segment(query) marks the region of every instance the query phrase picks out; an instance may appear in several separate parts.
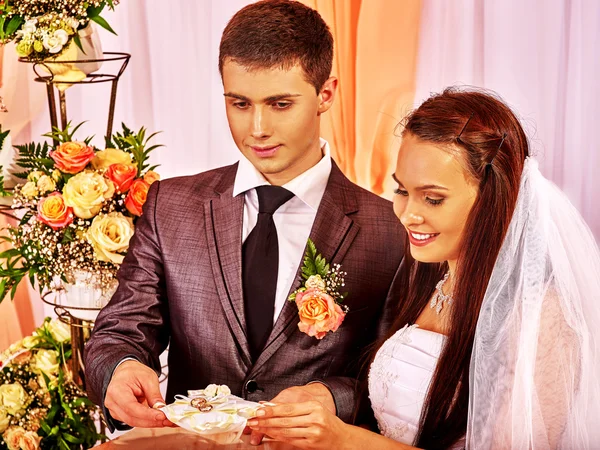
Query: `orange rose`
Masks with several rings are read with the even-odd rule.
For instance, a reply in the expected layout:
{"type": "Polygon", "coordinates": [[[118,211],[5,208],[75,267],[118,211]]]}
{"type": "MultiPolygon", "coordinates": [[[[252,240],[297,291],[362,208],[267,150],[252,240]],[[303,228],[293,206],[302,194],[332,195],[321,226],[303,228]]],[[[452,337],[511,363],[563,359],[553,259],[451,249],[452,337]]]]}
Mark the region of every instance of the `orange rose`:
{"type": "Polygon", "coordinates": [[[146,200],[148,192],[150,185],[141,179],[136,179],[132,184],[130,188],[129,192],[125,200],[125,205],[128,211],[132,214],[138,216],[142,216],[142,207],[146,200]]]}
{"type": "Polygon", "coordinates": [[[71,223],[73,219],[73,212],[72,208],[67,206],[61,193],[55,192],[40,200],[38,204],[38,219],[42,222],[50,226],[53,230],[57,230],[63,228],[71,223]]]}
{"type": "Polygon", "coordinates": [[[109,166],[109,167],[105,173],[105,176],[113,182],[117,190],[121,193],[126,192],[131,186],[137,174],[137,170],[136,166],[117,163],[109,166]]]}
{"type": "Polygon", "coordinates": [[[157,173],[151,170],[150,169],[143,177],[144,181],[145,181],[150,185],[154,182],[160,180],[160,175],[157,173]]]}
{"type": "Polygon", "coordinates": [[[49,153],[50,156],[55,162],[56,167],[63,172],[72,174],[76,174],[85,168],[90,161],[94,158],[95,154],[93,148],[82,142],[67,142],[60,145],[53,151],[49,153]]]}
{"type": "Polygon", "coordinates": [[[296,294],[295,302],[299,310],[300,321],[298,325],[300,330],[310,336],[322,339],[329,331],[334,332],[338,329],[345,317],[345,314],[341,308],[330,295],[316,288],[312,288],[296,294]]]}

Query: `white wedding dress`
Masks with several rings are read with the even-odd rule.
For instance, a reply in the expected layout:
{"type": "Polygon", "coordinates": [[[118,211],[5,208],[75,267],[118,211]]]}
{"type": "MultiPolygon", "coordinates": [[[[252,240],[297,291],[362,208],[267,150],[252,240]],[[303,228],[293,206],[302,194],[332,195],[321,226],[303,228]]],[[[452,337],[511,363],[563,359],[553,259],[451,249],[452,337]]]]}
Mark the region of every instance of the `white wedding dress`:
{"type": "MultiPolygon", "coordinates": [[[[369,376],[369,397],[381,432],[384,436],[402,443],[413,445],[417,433],[423,405],[445,338],[443,334],[421,329],[415,324],[407,325],[398,331],[381,346],[371,366],[369,376]]],[[[464,441],[458,443],[454,448],[464,448],[464,441]]]]}

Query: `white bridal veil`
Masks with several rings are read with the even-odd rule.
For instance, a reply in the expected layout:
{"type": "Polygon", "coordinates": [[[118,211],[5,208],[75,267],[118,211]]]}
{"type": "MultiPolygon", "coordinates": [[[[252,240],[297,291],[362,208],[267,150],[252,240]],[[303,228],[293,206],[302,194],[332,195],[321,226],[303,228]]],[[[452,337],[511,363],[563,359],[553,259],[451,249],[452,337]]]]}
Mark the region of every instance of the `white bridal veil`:
{"type": "Polygon", "coordinates": [[[570,449],[579,450],[600,448],[600,251],[588,227],[563,193],[539,172],[537,162],[528,157],[523,171],[516,208],[485,294],[476,331],[470,370],[470,395],[467,445],[468,449],[570,449]]]}

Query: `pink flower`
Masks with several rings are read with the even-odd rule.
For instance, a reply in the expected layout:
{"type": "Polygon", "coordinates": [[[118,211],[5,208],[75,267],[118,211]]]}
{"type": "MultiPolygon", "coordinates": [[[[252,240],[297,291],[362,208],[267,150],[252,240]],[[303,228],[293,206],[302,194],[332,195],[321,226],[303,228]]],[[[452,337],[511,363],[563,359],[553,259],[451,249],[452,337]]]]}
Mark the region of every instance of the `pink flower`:
{"type": "Polygon", "coordinates": [[[106,172],[105,171],[105,176],[113,182],[117,190],[121,193],[126,192],[131,186],[137,174],[137,167],[132,165],[128,165],[117,163],[109,166],[106,172]]]}
{"type": "Polygon", "coordinates": [[[76,174],[84,169],[90,161],[94,158],[95,154],[93,148],[83,142],[65,142],[49,153],[49,155],[55,162],[56,167],[63,172],[72,174],[76,174]]]}
{"type": "Polygon", "coordinates": [[[129,192],[125,200],[125,205],[128,211],[132,214],[138,216],[142,216],[142,207],[146,201],[147,195],[150,185],[140,178],[134,180],[130,187],[129,192]]]}
{"type": "Polygon", "coordinates": [[[49,226],[54,230],[60,229],[71,223],[73,219],[73,212],[72,208],[67,206],[61,193],[55,192],[40,200],[38,204],[38,219],[49,226]]]}
{"type": "Polygon", "coordinates": [[[295,301],[299,311],[300,321],[298,325],[300,331],[318,339],[321,339],[330,331],[335,333],[345,318],[345,314],[340,306],[334,300],[330,295],[316,288],[310,288],[303,292],[297,293],[295,301]]]}

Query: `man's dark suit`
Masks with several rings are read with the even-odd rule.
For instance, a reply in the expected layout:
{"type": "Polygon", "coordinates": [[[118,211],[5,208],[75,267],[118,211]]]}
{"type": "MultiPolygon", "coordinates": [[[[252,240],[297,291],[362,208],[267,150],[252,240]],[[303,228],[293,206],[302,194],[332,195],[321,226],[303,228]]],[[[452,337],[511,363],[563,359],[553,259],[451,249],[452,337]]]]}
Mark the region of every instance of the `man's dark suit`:
{"type": "MultiPolygon", "coordinates": [[[[394,280],[402,258],[403,246],[401,228],[390,203],[352,184],[334,165],[310,235],[320,253],[331,263],[339,263],[347,274],[345,290],[349,293],[346,303],[351,309],[338,331],[318,340],[299,331],[297,306],[291,302],[286,303],[259,358],[252,364],[246,333],[242,283],[242,223],[244,195],[232,196],[237,164],[193,176],[170,179],[153,183],[126,257],[118,275],[119,287],[109,304],[100,312],[85,354],[87,386],[92,399],[100,405],[115,367],[124,357],[132,357],[160,372],[159,356],[169,344],[169,376],[166,401],[171,402],[175,394],[205,387],[209,383],[227,384],[235,394],[253,401],[270,399],[286,388],[321,379],[332,392],[339,416],[346,421],[351,419],[355,403],[355,382],[359,357],[370,343],[388,329],[398,302],[394,280]]],[[[290,292],[301,286],[299,272],[290,292]]]]}

